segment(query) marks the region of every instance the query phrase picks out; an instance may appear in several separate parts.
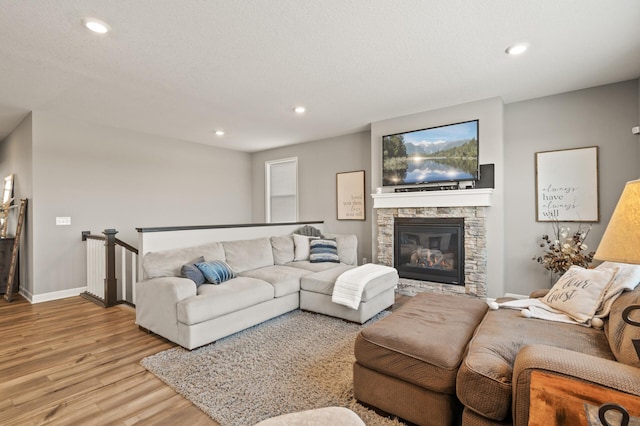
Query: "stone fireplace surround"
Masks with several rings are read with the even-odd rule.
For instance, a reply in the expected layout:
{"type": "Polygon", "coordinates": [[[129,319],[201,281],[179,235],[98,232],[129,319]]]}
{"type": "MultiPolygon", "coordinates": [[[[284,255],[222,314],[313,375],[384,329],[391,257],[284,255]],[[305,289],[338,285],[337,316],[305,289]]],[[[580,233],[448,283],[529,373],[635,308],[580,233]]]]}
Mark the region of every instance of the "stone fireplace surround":
{"type": "Polygon", "coordinates": [[[394,242],[394,222],[396,217],[411,218],[464,218],[465,264],[465,286],[462,286],[401,278],[398,285],[398,293],[405,295],[414,295],[419,292],[429,292],[464,295],[486,299],[487,295],[486,210],[491,205],[491,189],[475,189],[471,190],[430,191],[420,192],[372,194],[377,218],[376,222],[377,234],[377,263],[393,267],[394,242]]]}

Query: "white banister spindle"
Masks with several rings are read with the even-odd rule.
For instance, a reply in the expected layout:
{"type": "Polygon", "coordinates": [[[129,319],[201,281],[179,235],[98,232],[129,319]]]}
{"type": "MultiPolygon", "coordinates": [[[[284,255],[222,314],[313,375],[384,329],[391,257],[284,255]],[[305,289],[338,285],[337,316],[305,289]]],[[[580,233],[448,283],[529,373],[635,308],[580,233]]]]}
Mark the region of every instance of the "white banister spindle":
{"type": "Polygon", "coordinates": [[[99,296],[104,299],[106,295],[105,294],[106,267],[106,252],[105,243],[102,241],[97,241],[98,250],[97,251],[98,256],[99,274],[96,278],[96,285],[99,290],[99,296]]]}
{"type": "Polygon", "coordinates": [[[136,300],[136,294],[137,272],[137,255],[135,252],[131,252],[132,262],[131,270],[132,278],[131,282],[132,284],[132,302],[135,306],[136,300]]]}
{"type": "Polygon", "coordinates": [[[110,304],[108,306],[124,301],[135,304],[135,287],[137,279],[138,266],[137,261],[137,250],[127,244],[115,239],[115,248],[114,259],[107,259],[107,246],[110,242],[109,237],[118,232],[110,229],[105,231],[106,238],[93,236],[88,233],[83,233],[83,239],[86,243],[87,279],[87,287],[86,294],[110,304]],[[117,286],[113,284],[112,278],[119,282],[120,299],[108,294],[106,288],[107,280],[110,280],[110,292],[115,290],[117,286]],[[107,270],[110,264],[114,269],[111,273],[111,278],[107,278],[107,270]],[[118,250],[120,250],[120,268],[117,267],[118,250]]]}
{"type": "Polygon", "coordinates": [[[121,257],[121,275],[120,279],[121,285],[121,294],[122,300],[128,300],[127,297],[127,255],[128,249],[127,251],[124,247],[120,247],[121,257]]]}
{"type": "Polygon", "coordinates": [[[94,295],[99,296],[99,290],[96,285],[96,278],[99,274],[99,264],[97,261],[97,251],[98,247],[96,245],[96,241],[92,240],[87,241],[91,251],[91,257],[93,266],[92,270],[92,274],[90,280],[88,284],[88,292],[94,295]]]}
{"type": "Polygon", "coordinates": [[[99,296],[104,299],[106,295],[105,294],[106,265],[106,252],[105,243],[102,241],[96,241],[96,246],[98,247],[97,254],[99,269],[99,274],[96,278],[96,286],[99,292],[99,296]]]}
{"type": "Polygon", "coordinates": [[[90,288],[94,271],[94,263],[92,257],[92,250],[91,246],[89,242],[91,240],[87,240],[85,246],[86,250],[87,268],[87,273],[86,277],[87,281],[87,292],[91,292],[91,288],[90,288]]]}
{"type": "Polygon", "coordinates": [[[87,292],[100,298],[104,298],[105,257],[105,251],[104,242],[99,240],[89,239],[86,241],[87,251],[87,258],[88,262],[87,267],[87,292]]]}

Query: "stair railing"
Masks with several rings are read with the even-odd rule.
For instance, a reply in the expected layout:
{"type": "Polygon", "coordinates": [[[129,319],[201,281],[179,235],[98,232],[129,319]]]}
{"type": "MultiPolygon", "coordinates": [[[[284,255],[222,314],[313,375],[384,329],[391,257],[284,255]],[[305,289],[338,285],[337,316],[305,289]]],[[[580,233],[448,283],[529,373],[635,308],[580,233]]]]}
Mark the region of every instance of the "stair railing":
{"type": "Polygon", "coordinates": [[[135,306],[135,286],[137,279],[137,249],[115,237],[118,231],[114,229],[105,229],[102,235],[92,235],[90,231],[82,231],[82,241],[86,241],[87,263],[87,290],[80,295],[103,307],[108,307],[123,303],[135,306]],[[118,298],[118,282],[120,282],[120,298],[118,298]]]}

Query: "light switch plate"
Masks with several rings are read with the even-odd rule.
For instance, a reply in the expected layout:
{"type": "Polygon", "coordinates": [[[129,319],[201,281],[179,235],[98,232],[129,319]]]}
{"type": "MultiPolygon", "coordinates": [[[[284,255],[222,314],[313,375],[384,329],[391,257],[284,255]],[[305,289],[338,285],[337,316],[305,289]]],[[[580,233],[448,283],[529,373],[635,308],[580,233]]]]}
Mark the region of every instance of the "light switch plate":
{"type": "Polygon", "coordinates": [[[66,226],[71,225],[71,217],[56,217],[56,225],[59,226],[66,226]]]}

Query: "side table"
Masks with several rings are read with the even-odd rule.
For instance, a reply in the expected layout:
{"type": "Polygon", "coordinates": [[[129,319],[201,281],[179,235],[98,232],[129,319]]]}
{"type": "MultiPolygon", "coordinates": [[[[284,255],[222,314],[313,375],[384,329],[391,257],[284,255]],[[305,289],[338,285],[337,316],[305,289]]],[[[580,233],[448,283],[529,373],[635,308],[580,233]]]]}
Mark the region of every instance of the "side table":
{"type": "Polygon", "coordinates": [[[588,406],[601,406],[606,403],[614,403],[624,408],[630,416],[640,416],[640,399],[636,396],[605,387],[539,371],[535,371],[531,373],[529,416],[529,426],[593,425],[587,417],[588,406]]]}

